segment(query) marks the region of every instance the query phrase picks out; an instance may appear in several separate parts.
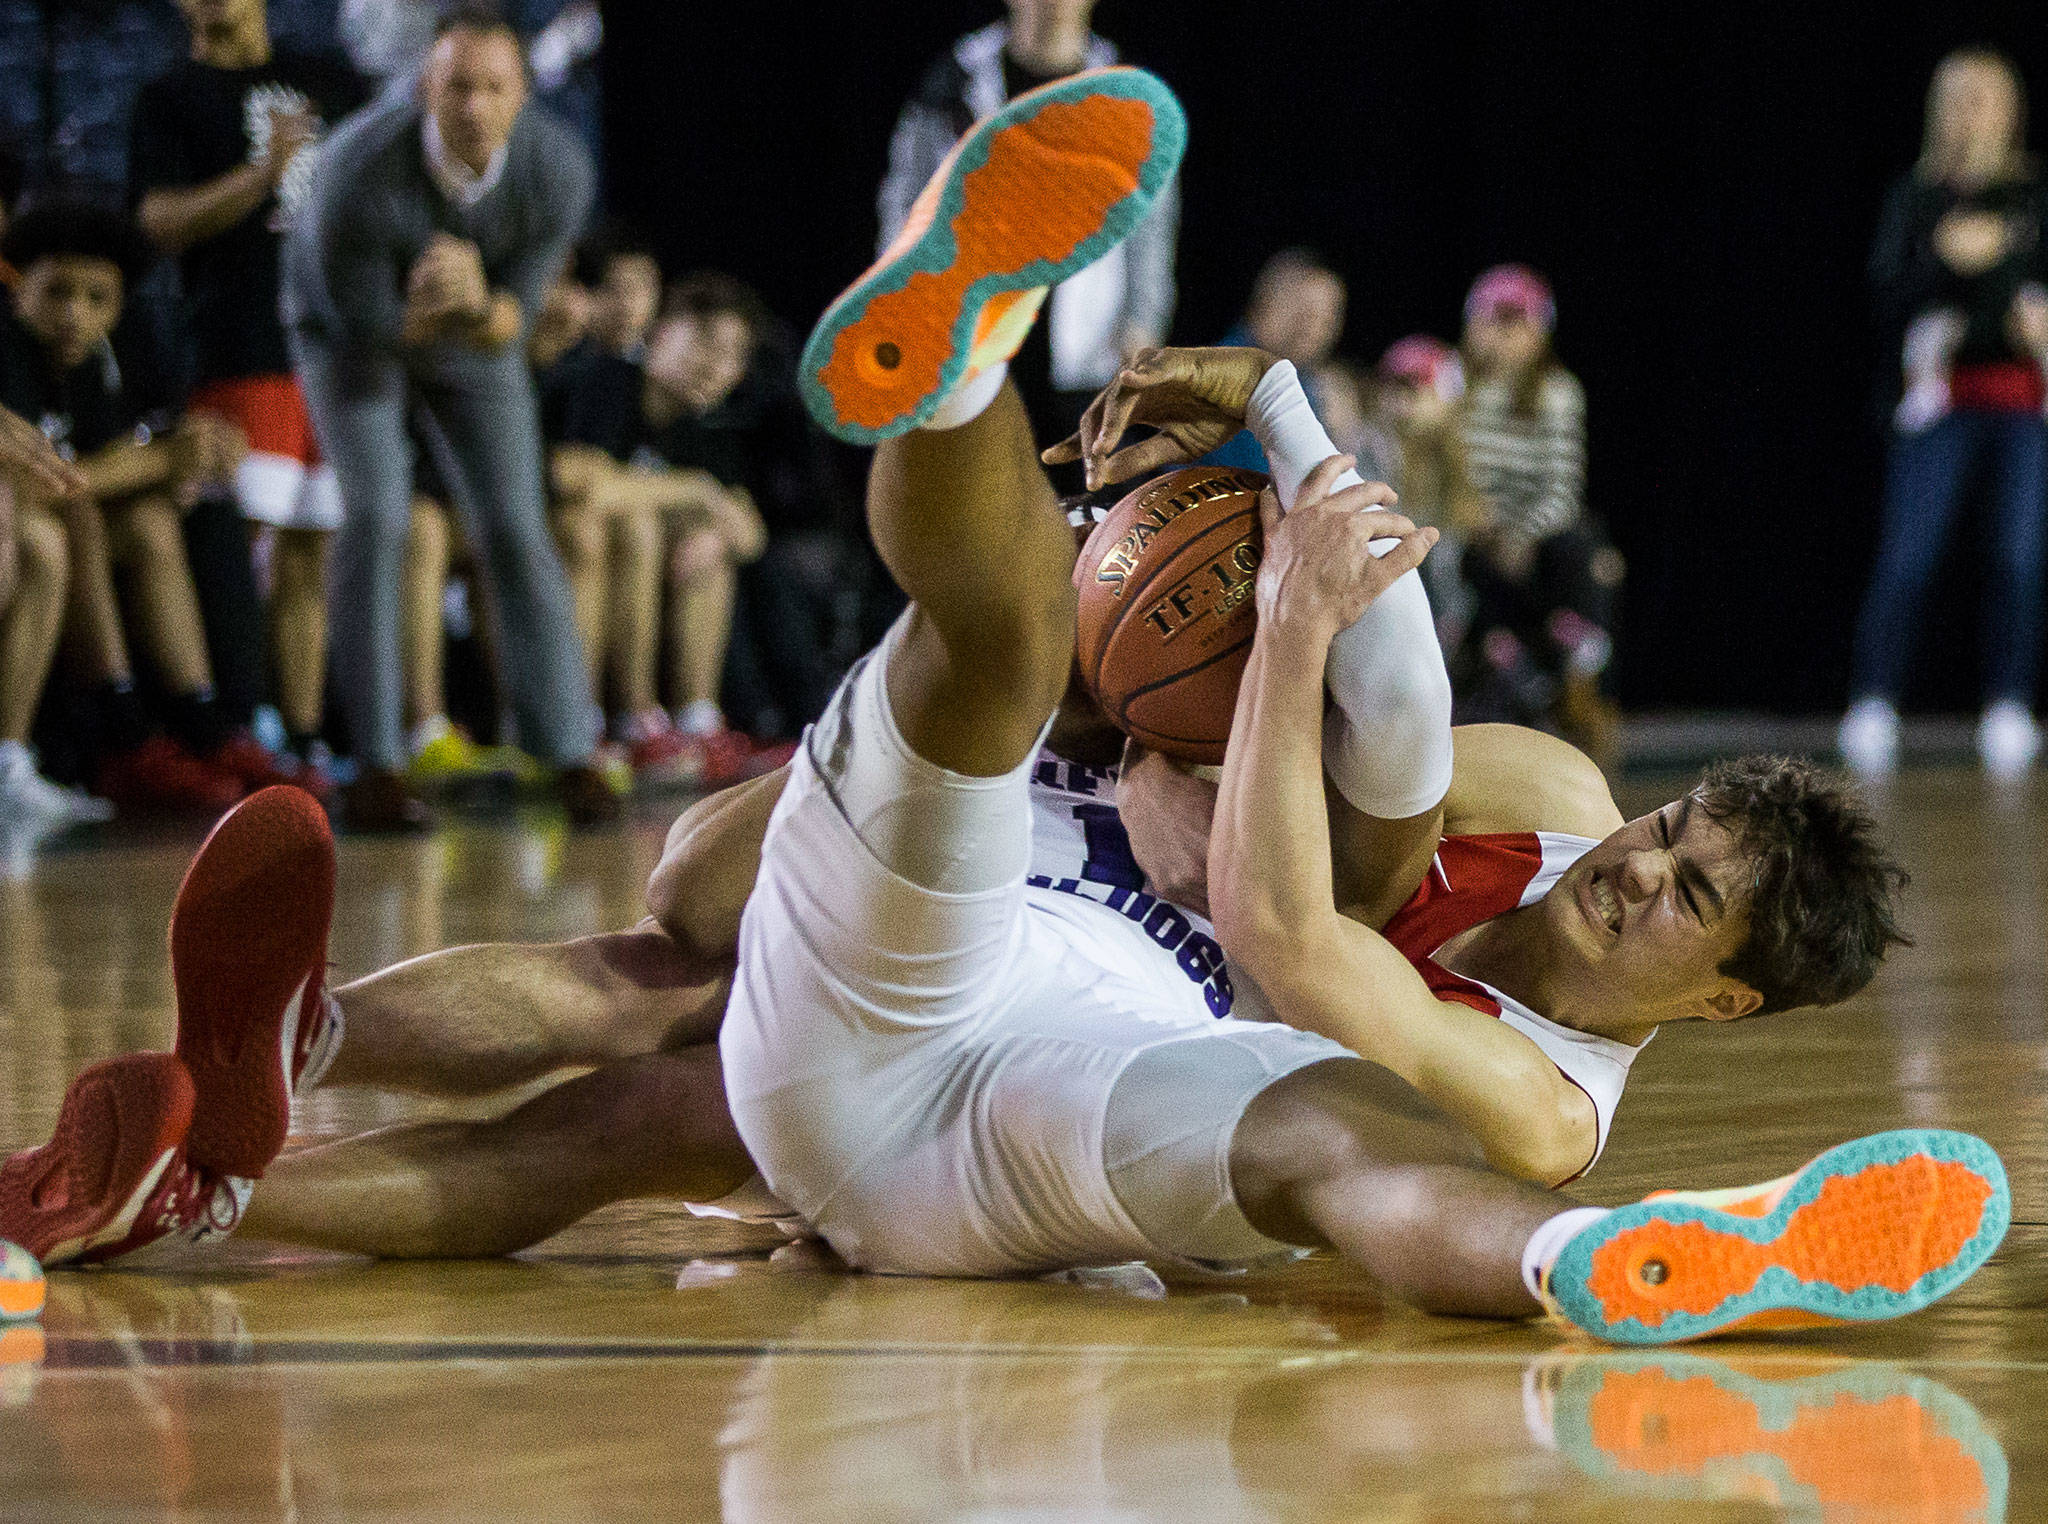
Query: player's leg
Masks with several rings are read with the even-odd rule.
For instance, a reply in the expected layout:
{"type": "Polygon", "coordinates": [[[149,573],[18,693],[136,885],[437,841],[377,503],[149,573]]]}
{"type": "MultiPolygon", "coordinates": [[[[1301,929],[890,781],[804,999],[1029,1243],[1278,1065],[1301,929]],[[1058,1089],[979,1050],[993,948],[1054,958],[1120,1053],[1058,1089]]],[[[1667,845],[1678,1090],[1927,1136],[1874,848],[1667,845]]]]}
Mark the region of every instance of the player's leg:
{"type": "Polygon", "coordinates": [[[1247,1217],[1261,1231],[1282,1242],[1328,1244],[1402,1298],[1430,1311],[1504,1317],[1531,1317],[1541,1308],[1520,1277],[1520,1254],[1537,1228],[1568,1204],[1552,1193],[1491,1172],[1476,1141],[1392,1073],[1362,1060],[1338,1059],[1296,1071],[1265,1089],[1247,1107],[1230,1144],[1230,1176],[1247,1217]]]}
{"type": "Polygon", "coordinates": [[[564,1068],[595,1065],[714,1040],[724,1009],[730,962],[692,956],[655,925],[552,944],[482,944],[446,949],[392,966],[334,991],[343,1019],[341,1043],[320,1082],[451,1096],[483,1096],[522,1085],[564,1068]]]}
{"type": "Polygon", "coordinates": [[[1071,538],[1038,458],[1024,409],[1004,377],[1004,364],[1028,331],[1049,285],[1090,263],[1131,233],[1170,183],[1184,142],[1184,118],[1170,93],[1148,74],[1126,69],[1089,72],[1021,96],[965,136],[921,194],[901,235],[821,319],[805,348],[800,383],[815,418],[843,439],[880,445],[869,476],[868,518],[876,547],[914,605],[889,657],[888,698],[901,737],[917,757],[959,775],[1003,775],[1029,753],[1065,686],[1074,622],[1071,538]]]}
{"type": "Polygon", "coordinates": [[[904,633],[889,660],[888,693],[893,718],[917,756],[953,772],[981,777],[1007,773],[1029,754],[1066,687],[1076,620],[1071,536],[1051,485],[1039,465],[1025,410],[1008,382],[980,416],[953,430],[921,430],[878,447],[870,476],[868,518],[878,551],[913,603],[904,633]]]}
{"type": "Polygon", "coordinates": [[[1279,1241],[1329,1245],[1398,1294],[1431,1312],[1520,1318],[1547,1307],[1603,1339],[1658,1344],[1741,1326],[1786,1327],[1892,1317],[1924,1307],[1975,1272],[1997,1247],[2010,1220],[2010,1190],[1997,1155],[1978,1138],[1929,1130],[1883,1133],[1835,1147],[1782,1180],[1720,1192],[1663,1192],[1619,1210],[1594,1209],[1490,1170],[1475,1142],[1396,1077],[1361,1060],[1339,1059],[1298,1070],[1271,1085],[1247,1106],[1229,1147],[1229,1178],[1247,1219],[1279,1241]]]}
{"type": "Polygon", "coordinates": [[[546,945],[482,945],[449,949],[401,963],[334,991],[343,1019],[341,1043],[319,1081],[441,1094],[486,1095],[565,1069],[713,1041],[722,1020],[743,909],[759,869],[762,838],[787,774],[780,771],[700,800],[676,820],[647,890],[651,920],[629,931],[546,945]]]}
{"type": "Polygon", "coordinates": [[[610,1202],[652,1195],[711,1201],[738,1188],[754,1171],[725,1104],[717,1050],[706,1046],[615,1063],[555,1088],[494,1121],[403,1125],[292,1153],[276,1161],[257,1185],[242,1222],[242,1234],[332,1250],[401,1258],[498,1256],[532,1246],[610,1202]]]}

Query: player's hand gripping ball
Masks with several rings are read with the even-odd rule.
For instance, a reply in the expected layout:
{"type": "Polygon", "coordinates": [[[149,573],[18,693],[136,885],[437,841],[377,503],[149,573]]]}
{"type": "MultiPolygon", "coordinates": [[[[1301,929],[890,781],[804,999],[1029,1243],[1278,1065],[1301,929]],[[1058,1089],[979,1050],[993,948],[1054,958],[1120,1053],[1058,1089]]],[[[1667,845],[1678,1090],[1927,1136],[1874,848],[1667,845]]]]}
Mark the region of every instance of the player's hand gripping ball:
{"type": "Polygon", "coordinates": [[[1257,498],[1270,479],[1263,474],[1230,468],[1187,467],[1147,482],[1125,497],[1096,528],[1077,563],[1079,659],[1084,683],[1110,720],[1140,743],[1181,760],[1212,765],[1222,762],[1241,680],[1255,631],[1254,584],[1264,547],[1257,498]]]}
{"type": "Polygon", "coordinates": [[[24,1320],[36,1318],[43,1309],[46,1289],[42,1268],[36,1259],[25,1250],[8,1241],[0,1240],[0,1321],[24,1320]]]}

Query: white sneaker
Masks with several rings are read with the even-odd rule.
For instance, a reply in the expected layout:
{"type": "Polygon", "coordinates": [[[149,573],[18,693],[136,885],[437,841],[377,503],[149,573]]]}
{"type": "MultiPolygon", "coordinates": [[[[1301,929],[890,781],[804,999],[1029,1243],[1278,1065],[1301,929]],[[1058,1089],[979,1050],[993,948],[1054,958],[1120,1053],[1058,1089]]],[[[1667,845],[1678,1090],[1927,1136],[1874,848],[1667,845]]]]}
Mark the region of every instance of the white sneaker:
{"type": "Polygon", "coordinates": [[[1896,768],[1899,745],[1900,720],[1896,710],[1890,702],[1875,696],[1856,700],[1845,715],[1838,728],[1837,745],[1851,771],[1865,778],[1889,777],[1896,768]]]}
{"type": "Polygon", "coordinates": [[[1984,711],[1976,732],[1976,747],[1983,766],[1991,776],[2002,781],[2017,780],[2029,770],[2041,748],[2041,730],[2025,705],[2018,700],[2004,699],[1993,703],[1984,711]]]}
{"type": "Polygon", "coordinates": [[[64,788],[43,777],[37,770],[35,754],[20,741],[0,742],[0,818],[41,820],[56,823],[96,823],[113,819],[114,805],[74,788],[64,788]]]}

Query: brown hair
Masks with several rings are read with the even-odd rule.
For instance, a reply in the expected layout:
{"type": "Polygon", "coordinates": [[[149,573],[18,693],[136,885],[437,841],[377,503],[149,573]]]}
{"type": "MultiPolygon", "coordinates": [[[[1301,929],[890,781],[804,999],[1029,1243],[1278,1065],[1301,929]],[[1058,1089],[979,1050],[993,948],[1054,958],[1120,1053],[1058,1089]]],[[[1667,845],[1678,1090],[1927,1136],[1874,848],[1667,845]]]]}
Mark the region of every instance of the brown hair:
{"type": "Polygon", "coordinates": [[[1912,944],[1897,924],[1896,900],[1908,877],[1878,841],[1875,822],[1851,790],[1835,777],[1803,759],[1757,755],[1709,766],[1693,795],[1708,815],[1731,830],[1756,867],[1745,944],[1721,965],[1720,972],[1743,981],[1764,996],[1758,1014],[1843,1001],[1867,986],[1891,946],[1912,944]]]}
{"type": "Polygon", "coordinates": [[[675,280],[666,289],[657,318],[657,324],[684,318],[703,319],[724,313],[737,314],[747,323],[751,337],[758,342],[766,332],[770,321],[768,309],[751,287],[720,270],[699,270],[675,280]]]}

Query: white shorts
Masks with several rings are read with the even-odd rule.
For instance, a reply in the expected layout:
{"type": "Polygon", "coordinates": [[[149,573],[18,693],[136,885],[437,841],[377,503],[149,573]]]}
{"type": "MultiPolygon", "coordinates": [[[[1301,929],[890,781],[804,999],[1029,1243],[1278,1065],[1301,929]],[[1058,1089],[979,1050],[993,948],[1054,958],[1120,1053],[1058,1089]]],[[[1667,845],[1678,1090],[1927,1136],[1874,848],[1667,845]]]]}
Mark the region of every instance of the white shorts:
{"type": "Polygon", "coordinates": [[[1232,1264],[1292,1251],[1253,1230],[1229,1190],[1228,1143],[1246,1103],[1285,1073],[1350,1053],[1332,1042],[1282,1026],[1216,1018],[1169,950],[1105,905],[1026,886],[1031,825],[1028,765],[996,780],[955,776],[912,754],[889,714],[882,675],[903,626],[855,668],[798,755],[764,841],[762,867],[740,929],[739,967],[720,1041],[728,1097],[740,1132],[769,1186],[855,1266],[903,1274],[1006,1275],[1162,1256],[1232,1264]],[[980,864],[993,868],[976,887],[932,890],[900,871],[913,862],[928,879],[971,883],[980,864]]]}

